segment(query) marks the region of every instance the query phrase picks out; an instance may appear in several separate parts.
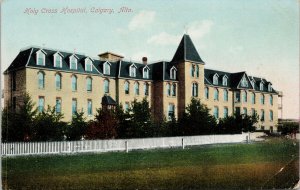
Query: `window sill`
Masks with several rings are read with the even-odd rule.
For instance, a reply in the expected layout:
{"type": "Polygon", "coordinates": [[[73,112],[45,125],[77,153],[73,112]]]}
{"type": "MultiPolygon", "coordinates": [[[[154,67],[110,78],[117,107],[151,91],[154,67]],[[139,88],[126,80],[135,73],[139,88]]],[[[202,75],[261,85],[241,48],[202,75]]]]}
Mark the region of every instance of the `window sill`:
{"type": "Polygon", "coordinates": [[[56,91],[61,91],[61,89],[56,89],[56,91]]]}
{"type": "Polygon", "coordinates": [[[41,90],[45,90],[45,88],[37,88],[41,90]]]}
{"type": "Polygon", "coordinates": [[[92,91],[87,91],[87,93],[92,93],[92,91]]]}
{"type": "Polygon", "coordinates": [[[77,90],[72,90],[72,92],[77,92],[77,90]]]}

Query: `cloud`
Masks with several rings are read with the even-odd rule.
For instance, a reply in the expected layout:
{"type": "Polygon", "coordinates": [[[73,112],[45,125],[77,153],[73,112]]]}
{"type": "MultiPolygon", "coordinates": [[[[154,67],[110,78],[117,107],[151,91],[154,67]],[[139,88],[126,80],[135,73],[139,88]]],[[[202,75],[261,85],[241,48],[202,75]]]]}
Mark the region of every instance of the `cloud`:
{"type": "Polygon", "coordinates": [[[230,53],[234,54],[239,53],[244,50],[243,46],[233,46],[235,47],[231,46],[228,50],[230,53]]]}
{"type": "Polygon", "coordinates": [[[161,32],[160,34],[152,36],[152,37],[147,40],[147,43],[151,44],[164,45],[174,45],[178,44],[181,37],[180,35],[175,35],[169,34],[165,32],[161,32]]]}
{"type": "Polygon", "coordinates": [[[136,15],[133,17],[128,26],[129,30],[133,30],[145,28],[146,27],[154,21],[156,13],[153,11],[148,11],[142,10],[144,11],[141,11],[136,15]]]}

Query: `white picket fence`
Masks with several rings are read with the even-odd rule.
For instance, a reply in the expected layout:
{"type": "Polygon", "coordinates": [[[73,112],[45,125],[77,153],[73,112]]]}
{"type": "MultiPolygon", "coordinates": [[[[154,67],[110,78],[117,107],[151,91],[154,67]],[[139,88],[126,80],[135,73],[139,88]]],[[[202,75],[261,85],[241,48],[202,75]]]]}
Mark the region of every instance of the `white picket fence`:
{"type": "Polygon", "coordinates": [[[212,144],[225,143],[234,143],[245,142],[250,140],[247,132],[243,134],[227,135],[211,135],[195,136],[173,137],[150,138],[130,139],[99,140],[68,141],[52,142],[22,142],[6,143],[2,143],[1,152],[3,156],[33,155],[50,154],[79,153],[82,152],[100,152],[121,151],[125,151],[141,149],[167,148],[172,147],[182,147],[196,145],[212,144]]]}

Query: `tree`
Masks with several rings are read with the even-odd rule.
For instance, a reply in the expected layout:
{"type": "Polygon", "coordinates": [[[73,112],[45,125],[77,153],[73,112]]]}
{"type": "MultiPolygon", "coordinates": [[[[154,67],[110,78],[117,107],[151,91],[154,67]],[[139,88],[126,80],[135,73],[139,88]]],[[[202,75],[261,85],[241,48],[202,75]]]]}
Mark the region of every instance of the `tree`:
{"type": "Polygon", "coordinates": [[[117,132],[119,124],[119,120],[118,119],[115,111],[111,109],[108,109],[104,110],[100,108],[98,110],[97,108],[97,113],[95,116],[95,121],[91,121],[88,125],[86,136],[87,139],[109,139],[116,138],[117,136],[117,132]]]}
{"type": "Polygon", "coordinates": [[[62,121],[63,115],[62,113],[56,113],[55,107],[48,106],[46,110],[38,114],[34,123],[33,138],[33,140],[38,141],[47,141],[64,140],[64,134],[63,132],[67,125],[67,123],[62,121]]]}
{"type": "Polygon", "coordinates": [[[67,127],[65,132],[66,134],[67,140],[80,140],[84,135],[86,131],[87,125],[86,118],[84,118],[84,112],[80,112],[80,113],[75,112],[73,116],[72,115],[72,120],[68,126],[67,127]]]}
{"type": "Polygon", "coordinates": [[[278,126],[278,131],[282,133],[281,134],[285,135],[293,133],[299,132],[299,123],[295,122],[287,122],[283,123],[284,124],[278,126]]]}
{"type": "Polygon", "coordinates": [[[186,111],[183,116],[181,120],[179,122],[180,127],[183,131],[184,136],[185,135],[195,135],[208,134],[212,133],[214,128],[216,125],[216,120],[213,116],[209,114],[209,110],[206,105],[202,104],[201,104],[200,100],[193,98],[192,98],[190,104],[186,107],[186,111]]]}

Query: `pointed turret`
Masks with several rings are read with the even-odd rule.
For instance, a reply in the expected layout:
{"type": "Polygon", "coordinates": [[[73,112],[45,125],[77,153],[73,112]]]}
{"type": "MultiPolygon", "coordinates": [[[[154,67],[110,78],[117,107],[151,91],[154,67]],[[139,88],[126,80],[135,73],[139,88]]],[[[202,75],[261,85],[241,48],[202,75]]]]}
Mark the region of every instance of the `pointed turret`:
{"type": "Polygon", "coordinates": [[[180,43],[173,58],[171,62],[192,61],[190,62],[193,62],[203,64],[205,64],[204,63],[198,53],[189,35],[185,34],[184,34],[180,43]]]}

